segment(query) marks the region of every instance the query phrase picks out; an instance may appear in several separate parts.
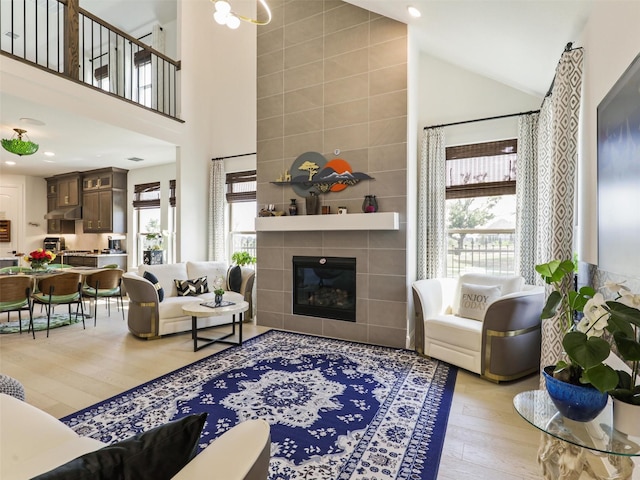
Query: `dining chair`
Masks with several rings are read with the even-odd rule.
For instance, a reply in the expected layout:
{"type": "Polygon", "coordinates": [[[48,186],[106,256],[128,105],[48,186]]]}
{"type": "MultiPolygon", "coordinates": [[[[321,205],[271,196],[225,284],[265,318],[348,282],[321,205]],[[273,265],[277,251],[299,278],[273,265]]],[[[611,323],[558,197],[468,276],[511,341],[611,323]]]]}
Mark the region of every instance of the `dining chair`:
{"type": "Polygon", "coordinates": [[[94,327],[97,322],[98,298],[105,298],[108,310],[108,314],[110,317],[110,298],[116,298],[117,309],[122,311],[122,316],[124,321],[124,309],[121,285],[122,280],[123,270],[115,268],[107,268],[86,276],[84,285],[82,291],[83,296],[93,300],[94,306],[94,327]]]}
{"type": "Polygon", "coordinates": [[[21,312],[26,309],[29,311],[29,327],[35,340],[35,332],[33,322],[33,315],[31,299],[30,299],[33,288],[33,281],[31,277],[22,275],[13,275],[9,276],[4,276],[0,277],[0,312],[7,312],[18,311],[19,332],[22,333],[22,323],[21,312]]]}
{"type": "Polygon", "coordinates": [[[75,315],[77,320],[79,311],[82,318],[83,328],[85,328],[84,314],[84,310],[82,302],[82,278],[80,273],[65,272],[63,273],[58,273],[40,278],[37,283],[37,291],[31,296],[34,302],[45,306],[47,314],[47,338],[49,335],[49,331],[51,315],[53,308],[58,305],[68,305],[69,319],[72,314],[71,306],[76,303],[76,311],[75,315]]]}

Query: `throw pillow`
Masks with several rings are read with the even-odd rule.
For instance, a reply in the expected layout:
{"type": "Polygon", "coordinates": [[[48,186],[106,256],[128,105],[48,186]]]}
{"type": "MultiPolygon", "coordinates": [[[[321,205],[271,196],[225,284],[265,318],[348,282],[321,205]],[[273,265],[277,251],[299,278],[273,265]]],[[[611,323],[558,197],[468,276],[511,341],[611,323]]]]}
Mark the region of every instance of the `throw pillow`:
{"type": "Polygon", "coordinates": [[[35,478],[32,480],[61,480],[65,479],[84,480],[143,479],[171,479],[194,457],[200,435],[208,413],[202,413],[187,416],[167,423],[122,441],[81,456],[35,478]]]}
{"type": "Polygon", "coordinates": [[[144,278],[151,282],[158,293],[159,302],[162,302],[164,298],[164,290],[161,286],[159,282],[159,281],[155,275],[147,271],[144,271],[143,275],[143,279],[144,278]]]}
{"type": "Polygon", "coordinates": [[[240,266],[236,265],[229,268],[228,281],[230,290],[237,293],[240,293],[242,282],[242,271],[240,266]]]}
{"type": "Polygon", "coordinates": [[[207,276],[203,276],[196,279],[181,280],[173,279],[177,289],[178,296],[196,296],[204,293],[208,293],[209,291],[207,280],[207,276]]]}
{"type": "Polygon", "coordinates": [[[460,307],[458,313],[459,316],[481,321],[484,320],[485,312],[490,304],[501,296],[501,286],[488,286],[462,283],[461,287],[460,298],[460,307]]]}

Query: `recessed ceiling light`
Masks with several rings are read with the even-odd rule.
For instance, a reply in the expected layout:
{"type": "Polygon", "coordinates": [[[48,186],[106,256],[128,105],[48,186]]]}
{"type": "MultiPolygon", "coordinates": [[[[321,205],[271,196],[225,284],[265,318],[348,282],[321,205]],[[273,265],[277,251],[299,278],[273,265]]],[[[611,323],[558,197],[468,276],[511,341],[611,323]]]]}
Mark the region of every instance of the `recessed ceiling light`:
{"type": "Polygon", "coordinates": [[[47,163],[56,163],[52,160],[49,160],[45,159],[44,162],[47,163]]]}
{"type": "Polygon", "coordinates": [[[10,38],[14,39],[14,40],[19,38],[19,35],[14,33],[10,31],[6,31],[4,35],[10,38]]]}
{"type": "Polygon", "coordinates": [[[408,6],[407,8],[408,12],[412,17],[417,18],[421,17],[421,13],[417,8],[412,6],[408,6]]]}
{"type": "Polygon", "coordinates": [[[32,125],[43,126],[45,125],[45,123],[37,119],[25,117],[20,118],[20,120],[21,122],[32,125]]]}
{"type": "Polygon", "coordinates": [[[139,162],[144,160],[144,159],[137,157],[131,157],[127,158],[127,160],[135,162],[139,162]]]}
{"type": "Polygon", "coordinates": [[[55,153],[54,152],[46,151],[44,153],[45,156],[51,157],[55,156],[55,153]]]}
{"type": "Polygon", "coordinates": [[[16,164],[16,162],[14,161],[5,161],[5,164],[8,165],[12,166],[16,164]]]}

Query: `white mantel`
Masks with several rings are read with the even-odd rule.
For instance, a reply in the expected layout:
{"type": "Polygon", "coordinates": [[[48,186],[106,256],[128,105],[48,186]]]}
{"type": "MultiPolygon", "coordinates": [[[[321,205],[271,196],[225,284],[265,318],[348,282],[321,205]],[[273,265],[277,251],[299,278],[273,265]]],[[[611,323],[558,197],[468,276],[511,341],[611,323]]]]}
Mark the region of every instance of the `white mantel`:
{"type": "Polygon", "coordinates": [[[379,212],[375,213],[339,214],[317,215],[259,217],[255,219],[255,228],[256,232],[279,231],[333,231],[372,230],[399,230],[399,212],[379,212]]]}

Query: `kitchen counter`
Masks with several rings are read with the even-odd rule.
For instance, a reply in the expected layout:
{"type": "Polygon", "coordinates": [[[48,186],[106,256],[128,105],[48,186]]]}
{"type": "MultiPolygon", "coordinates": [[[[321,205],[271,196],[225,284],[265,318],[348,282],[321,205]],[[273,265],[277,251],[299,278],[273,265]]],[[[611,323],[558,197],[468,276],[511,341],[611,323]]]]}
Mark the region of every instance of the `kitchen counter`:
{"type": "Polygon", "coordinates": [[[107,265],[113,264],[117,264],[120,269],[127,270],[127,265],[128,253],[72,253],[66,254],[62,252],[56,256],[54,263],[60,263],[80,267],[86,267],[101,268],[107,265]]]}

